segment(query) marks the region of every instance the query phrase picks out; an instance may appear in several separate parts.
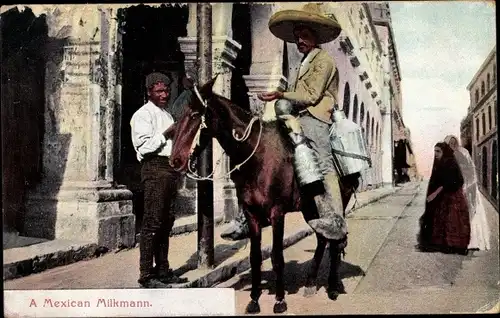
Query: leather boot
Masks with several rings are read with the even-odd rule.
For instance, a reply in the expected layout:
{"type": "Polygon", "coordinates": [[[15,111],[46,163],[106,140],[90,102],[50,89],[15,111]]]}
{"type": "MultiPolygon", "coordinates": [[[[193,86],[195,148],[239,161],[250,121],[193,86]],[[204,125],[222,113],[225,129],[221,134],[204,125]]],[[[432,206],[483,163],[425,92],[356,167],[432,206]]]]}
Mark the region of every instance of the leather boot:
{"type": "Polygon", "coordinates": [[[157,277],[162,283],[167,284],[177,284],[187,282],[187,278],[181,278],[175,275],[169,266],[168,258],[168,254],[169,244],[164,242],[159,244],[156,262],[157,264],[157,277]]]}
{"type": "Polygon", "coordinates": [[[153,268],[154,246],[154,235],[147,233],[149,234],[142,234],[140,237],[140,277],[138,281],[141,286],[145,288],[168,288],[168,286],[160,281],[155,277],[155,273],[153,268]]]}
{"type": "Polygon", "coordinates": [[[345,238],[347,234],[347,225],[343,216],[343,207],[341,194],[338,175],[334,172],[325,174],[323,183],[325,190],[323,194],[316,195],[314,199],[318,210],[319,218],[311,220],[307,223],[312,227],[314,231],[320,234],[330,240],[341,240],[345,238]]]}
{"type": "Polygon", "coordinates": [[[243,211],[243,209],[239,209],[238,213],[234,220],[231,222],[229,227],[220,235],[223,239],[232,241],[236,241],[244,239],[249,238],[249,226],[243,211]]]}

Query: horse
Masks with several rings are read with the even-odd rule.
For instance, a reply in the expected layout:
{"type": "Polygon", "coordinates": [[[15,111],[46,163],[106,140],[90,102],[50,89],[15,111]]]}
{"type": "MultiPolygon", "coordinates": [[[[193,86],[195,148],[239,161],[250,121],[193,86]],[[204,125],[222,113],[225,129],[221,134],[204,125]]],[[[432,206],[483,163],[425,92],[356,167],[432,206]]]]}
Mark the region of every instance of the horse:
{"type": "MultiPolygon", "coordinates": [[[[292,161],[293,147],[279,122],[265,122],[224,97],[216,94],[212,91],[217,76],[199,89],[195,88],[191,101],[176,124],[171,155],[169,161],[171,166],[178,171],[185,171],[191,167],[191,158],[205,147],[209,138],[216,138],[226,154],[230,157],[231,167],[230,175],[235,185],[238,199],[242,206],[250,228],[251,299],[246,308],[246,313],[260,313],[259,305],[262,257],[261,250],[261,232],[263,227],[272,225],[272,264],[276,277],[276,295],[273,309],[274,313],[284,313],[287,309],[285,298],[283,242],[285,212],[301,211],[306,222],[319,217],[314,200],[298,186],[292,161]],[[196,135],[200,137],[199,144],[195,146],[196,135]],[[202,127],[204,132],[198,135],[202,127]]],[[[342,248],[338,248],[339,242],[330,241],[316,232],[317,245],[307,277],[304,296],[310,296],[316,293],[316,279],[328,240],[330,244],[330,270],[327,289],[329,298],[335,300],[345,290],[339,275],[342,248]]],[[[351,175],[341,181],[342,202],[345,210],[351,196],[359,184],[358,175],[351,175]]]]}

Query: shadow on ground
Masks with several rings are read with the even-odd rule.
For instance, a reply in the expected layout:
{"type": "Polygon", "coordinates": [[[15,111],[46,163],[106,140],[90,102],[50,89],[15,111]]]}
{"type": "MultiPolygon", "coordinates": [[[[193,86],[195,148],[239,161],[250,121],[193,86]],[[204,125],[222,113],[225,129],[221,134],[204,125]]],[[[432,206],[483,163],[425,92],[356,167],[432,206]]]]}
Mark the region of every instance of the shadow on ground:
{"type": "MultiPolygon", "coordinates": [[[[219,244],[214,247],[215,263],[215,268],[221,264],[228,259],[235,255],[243,246],[247,245],[247,240],[242,240],[232,244],[219,244]]],[[[197,269],[198,255],[195,251],[190,257],[185,264],[174,271],[177,276],[181,276],[190,271],[197,269]]],[[[248,241],[248,248],[250,245],[248,241]]]]}
{"type": "MultiPolygon", "coordinates": [[[[307,273],[311,265],[311,260],[300,263],[294,260],[285,263],[285,278],[284,276],[285,289],[289,295],[298,293],[301,288],[305,286],[307,273]]],[[[318,273],[317,284],[317,289],[328,286],[329,264],[329,250],[327,249],[324,256],[318,273]]],[[[363,276],[366,274],[361,267],[344,261],[343,260],[340,269],[340,277],[343,279],[352,277],[363,276]]],[[[267,282],[261,285],[262,290],[268,290],[271,295],[276,294],[275,285],[275,275],[272,270],[262,271],[262,280],[267,282]]],[[[251,291],[251,273],[245,273],[240,276],[238,281],[232,285],[227,287],[237,290],[251,291]]],[[[310,250],[305,250],[304,253],[310,253],[312,258],[314,251],[310,250]]]]}

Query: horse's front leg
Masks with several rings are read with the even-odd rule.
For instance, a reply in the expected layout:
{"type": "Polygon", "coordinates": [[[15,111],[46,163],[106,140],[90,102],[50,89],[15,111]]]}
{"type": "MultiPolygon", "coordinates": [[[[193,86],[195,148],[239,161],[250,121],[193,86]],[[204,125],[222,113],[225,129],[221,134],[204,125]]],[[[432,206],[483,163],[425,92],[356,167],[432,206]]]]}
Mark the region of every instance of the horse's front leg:
{"type": "Polygon", "coordinates": [[[285,301],[284,274],[284,265],[283,247],[284,227],[284,223],[285,217],[283,212],[279,211],[273,211],[276,213],[272,213],[272,219],[271,219],[273,234],[273,245],[271,259],[274,271],[276,275],[276,295],[275,297],[276,301],[273,308],[273,313],[284,313],[287,309],[287,305],[285,301]]]}
{"type": "Polygon", "coordinates": [[[330,240],[329,243],[330,265],[330,271],[328,281],[328,289],[327,291],[329,299],[336,300],[339,294],[345,294],[346,292],[343,284],[341,279],[339,270],[341,263],[341,256],[343,249],[345,246],[345,240],[330,240]]]}
{"type": "Polygon", "coordinates": [[[251,243],[250,254],[251,276],[252,285],[251,288],[250,301],[246,308],[246,313],[251,314],[259,313],[260,311],[259,299],[261,294],[261,290],[260,286],[261,282],[261,267],[262,263],[261,240],[261,230],[260,226],[256,220],[250,220],[249,224],[250,228],[250,239],[251,243]]]}
{"type": "Polygon", "coordinates": [[[317,277],[319,269],[324,253],[326,247],[327,241],[324,237],[316,233],[317,242],[317,246],[313,257],[311,261],[311,265],[308,272],[304,294],[305,297],[310,297],[317,293],[316,282],[317,277]]]}

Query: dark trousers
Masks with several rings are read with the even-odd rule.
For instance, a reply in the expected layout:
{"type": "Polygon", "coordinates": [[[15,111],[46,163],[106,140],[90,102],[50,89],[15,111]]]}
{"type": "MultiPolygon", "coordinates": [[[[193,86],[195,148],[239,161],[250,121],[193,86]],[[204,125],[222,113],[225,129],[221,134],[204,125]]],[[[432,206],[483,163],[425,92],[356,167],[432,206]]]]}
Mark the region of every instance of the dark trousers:
{"type": "Polygon", "coordinates": [[[144,212],[140,238],[140,275],[139,282],[152,278],[157,274],[161,276],[167,275],[169,267],[168,257],[169,241],[170,233],[174,223],[175,217],[174,212],[172,208],[177,194],[180,177],[180,173],[173,170],[168,163],[168,157],[153,156],[144,160],[141,169],[141,177],[144,189],[144,212]],[[155,259],[156,267],[156,274],[153,268],[153,259],[155,259]]]}

